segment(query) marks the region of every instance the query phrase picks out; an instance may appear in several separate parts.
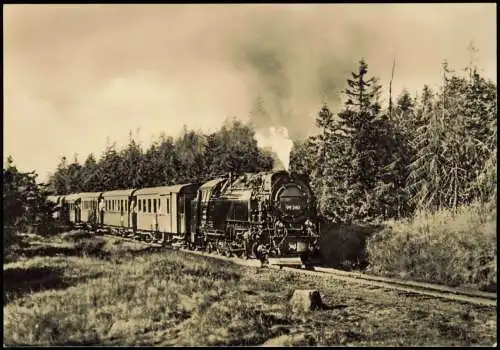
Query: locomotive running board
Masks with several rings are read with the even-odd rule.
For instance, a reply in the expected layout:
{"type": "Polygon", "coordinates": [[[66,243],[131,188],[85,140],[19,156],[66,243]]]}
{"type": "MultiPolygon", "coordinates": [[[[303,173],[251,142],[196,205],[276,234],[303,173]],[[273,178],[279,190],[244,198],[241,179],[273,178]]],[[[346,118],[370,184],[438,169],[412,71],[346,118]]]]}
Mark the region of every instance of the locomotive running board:
{"type": "Polygon", "coordinates": [[[288,257],[274,258],[270,257],[268,260],[270,265],[302,265],[302,263],[300,257],[288,257]]]}

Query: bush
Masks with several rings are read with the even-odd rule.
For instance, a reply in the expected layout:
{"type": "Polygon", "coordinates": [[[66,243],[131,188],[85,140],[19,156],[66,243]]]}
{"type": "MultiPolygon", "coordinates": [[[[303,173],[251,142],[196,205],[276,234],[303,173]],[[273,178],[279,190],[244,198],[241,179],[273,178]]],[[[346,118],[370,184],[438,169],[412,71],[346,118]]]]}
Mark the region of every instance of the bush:
{"type": "Polygon", "coordinates": [[[331,222],[326,219],[322,219],[320,226],[320,237],[319,242],[323,265],[337,268],[350,269],[354,268],[359,269],[364,269],[368,264],[366,253],[366,242],[369,237],[382,228],[378,225],[372,224],[336,224],[331,222]]]}
{"type": "Polygon", "coordinates": [[[419,212],[412,220],[393,221],[387,222],[385,229],[377,233],[367,241],[367,251],[369,263],[368,271],[381,275],[389,275],[455,286],[462,285],[473,286],[480,289],[496,289],[496,208],[488,208],[482,205],[476,204],[458,208],[456,212],[449,210],[442,210],[434,212],[419,212]]]}

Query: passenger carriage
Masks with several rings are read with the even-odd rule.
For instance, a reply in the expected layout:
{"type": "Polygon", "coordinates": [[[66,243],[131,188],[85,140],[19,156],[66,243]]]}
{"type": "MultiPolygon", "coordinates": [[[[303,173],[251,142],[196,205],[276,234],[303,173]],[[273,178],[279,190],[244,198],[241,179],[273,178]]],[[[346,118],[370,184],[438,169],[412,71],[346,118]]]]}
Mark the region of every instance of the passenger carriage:
{"type": "Polygon", "coordinates": [[[98,221],[98,205],[99,201],[102,197],[102,192],[88,192],[81,194],[81,221],[86,224],[95,225],[98,221]]]}
{"type": "Polygon", "coordinates": [[[103,192],[99,198],[98,206],[100,217],[99,223],[115,232],[121,234],[130,233],[134,231],[132,220],[130,216],[131,211],[129,207],[133,199],[133,193],[136,189],[127,189],[123,190],[118,190],[103,192]]]}
{"type": "Polygon", "coordinates": [[[78,193],[76,194],[71,194],[64,197],[65,204],[67,208],[68,214],[68,219],[70,223],[75,224],[79,224],[81,221],[81,199],[82,193],[78,193]]]}
{"type": "Polygon", "coordinates": [[[135,192],[134,196],[137,201],[137,231],[148,239],[152,239],[160,243],[176,241],[180,243],[185,240],[190,231],[189,223],[191,214],[191,200],[196,197],[197,184],[182,184],[180,185],[168,186],[140,189],[135,192]]]}

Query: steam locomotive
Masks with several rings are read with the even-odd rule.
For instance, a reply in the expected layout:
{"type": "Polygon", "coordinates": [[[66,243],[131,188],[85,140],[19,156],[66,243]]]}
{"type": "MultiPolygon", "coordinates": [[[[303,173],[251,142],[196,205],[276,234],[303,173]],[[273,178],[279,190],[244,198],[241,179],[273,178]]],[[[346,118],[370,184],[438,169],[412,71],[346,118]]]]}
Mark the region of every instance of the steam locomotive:
{"type": "Polygon", "coordinates": [[[286,171],[254,173],[229,174],[198,184],[186,184],[149,188],[73,194],[65,196],[52,196],[48,198],[58,206],[57,217],[73,225],[81,226],[98,231],[103,230],[119,235],[134,237],[150,242],[229,255],[236,255],[246,258],[256,258],[264,261],[269,258],[299,257],[303,264],[313,264],[319,257],[319,229],[316,214],[315,197],[310,189],[308,176],[286,171]]]}

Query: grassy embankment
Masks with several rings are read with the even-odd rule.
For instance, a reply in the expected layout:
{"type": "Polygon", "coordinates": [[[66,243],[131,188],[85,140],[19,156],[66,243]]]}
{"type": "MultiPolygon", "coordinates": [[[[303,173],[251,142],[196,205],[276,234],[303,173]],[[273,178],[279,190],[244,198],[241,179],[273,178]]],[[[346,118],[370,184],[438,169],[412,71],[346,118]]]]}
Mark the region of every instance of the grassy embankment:
{"type": "Polygon", "coordinates": [[[186,345],[341,345],[470,345],[474,344],[491,345],[496,341],[496,312],[494,308],[475,306],[394,291],[368,288],[331,279],[292,274],[282,271],[244,267],[177,251],[155,252],[141,243],[125,242],[117,238],[90,237],[76,232],[49,239],[32,236],[24,237],[24,258],[4,264],[4,345],[93,345],[186,345]],[[288,301],[294,289],[319,289],[328,308],[307,314],[293,314],[288,301]]]}
{"type": "Polygon", "coordinates": [[[460,286],[489,291],[496,291],[496,257],[497,253],[496,224],[496,207],[472,205],[459,208],[454,214],[451,210],[443,210],[432,213],[420,212],[411,220],[391,221],[378,225],[324,226],[322,245],[324,255],[328,265],[358,268],[372,274],[417,280],[453,286],[460,286]]]}

